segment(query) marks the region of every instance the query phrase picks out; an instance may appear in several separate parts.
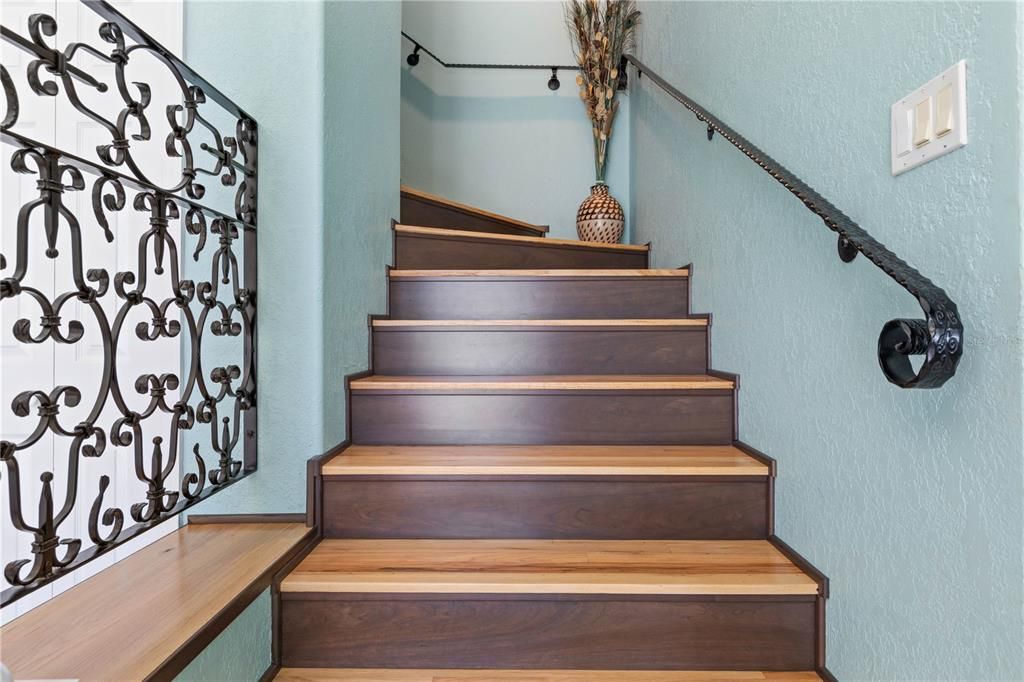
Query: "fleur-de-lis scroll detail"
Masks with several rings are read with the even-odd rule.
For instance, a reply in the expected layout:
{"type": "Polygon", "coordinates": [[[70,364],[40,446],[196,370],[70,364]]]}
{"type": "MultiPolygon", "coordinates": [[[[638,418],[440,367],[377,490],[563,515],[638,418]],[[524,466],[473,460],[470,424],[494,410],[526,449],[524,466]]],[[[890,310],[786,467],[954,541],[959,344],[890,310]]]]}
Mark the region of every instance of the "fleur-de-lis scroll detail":
{"type": "Polygon", "coordinates": [[[30,54],[27,67],[18,74],[0,66],[1,103],[0,141],[9,146],[10,169],[35,179],[37,189],[16,208],[15,239],[0,257],[0,302],[16,342],[30,345],[79,344],[79,350],[102,349],[96,372],[81,387],[64,384],[22,391],[6,405],[14,419],[30,424],[28,436],[0,437],[0,467],[13,529],[32,538],[29,553],[6,560],[4,606],[116,547],[232,483],[255,468],[255,439],[245,426],[255,406],[255,271],[240,267],[239,248],[247,265],[256,262],[257,125],[237,106],[106,3],[85,2],[83,7],[102,16],[94,42],[59,42],[57,20],[45,13],[32,14],[19,31],[5,25],[1,39],[30,54]],[[92,148],[67,150],[36,139],[19,112],[19,88],[35,96],[60,99],[71,122],[100,128],[101,142],[92,148]],[[125,361],[139,345],[181,338],[180,371],[141,372],[125,361]],[[129,499],[93,466],[81,466],[82,458],[123,458],[145,486],[145,500],[129,499]],[[165,66],[173,84],[169,93],[155,93],[148,83],[130,80],[131,66],[138,56],[165,66]],[[241,358],[227,357],[216,367],[204,366],[204,341],[210,337],[241,337],[241,358]],[[48,471],[25,473],[34,449],[51,442],[65,452],[48,471]],[[220,199],[234,204],[223,211],[203,203],[208,189],[196,178],[215,175],[226,189],[220,199]],[[161,152],[174,170],[170,184],[157,183],[139,167],[143,148],[147,170],[161,152]],[[70,272],[65,292],[40,283],[40,263],[70,272]],[[119,266],[107,269],[89,260],[107,248],[102,242],[118,244],[119,266]],[[202,263],[190,279],[178,254],[182,237],[188,238],[191,258],[202,263]],[[72,523],[79,491],[88,500],[88,522],[81,528],[72,523]],[[222,132],[210,122],[224,119],[207,112],[214,107],[228,112],[234,129],[222,132]],[[153,114],[157,100],[177,102],[153,114]],[[139,143],[162,139],[163,149],[139,143]]]}

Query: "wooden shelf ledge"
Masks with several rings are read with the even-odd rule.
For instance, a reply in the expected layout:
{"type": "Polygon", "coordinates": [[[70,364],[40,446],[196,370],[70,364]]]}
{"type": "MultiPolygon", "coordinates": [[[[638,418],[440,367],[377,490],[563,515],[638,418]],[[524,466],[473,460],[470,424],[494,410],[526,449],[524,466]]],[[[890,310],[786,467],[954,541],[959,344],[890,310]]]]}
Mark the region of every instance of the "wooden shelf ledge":
{"type": "Polygon", "coordinates": [[[84,681],[137,680],[173,677],[269,585],[274,574],[314,537],[314,530],[301,523],[284,522],[276,523],[206,523],[186,525],[5,625],[0,632],[3,662],[16,680],[69,679],[84,681]]]}
{"type": "Polygon", "coordinates": [[[770,467],[733,446],[571,446],[378,446],[352,445],[323,466],[322,475],[328,476],[620,476],[770,476],[770,467]]]}

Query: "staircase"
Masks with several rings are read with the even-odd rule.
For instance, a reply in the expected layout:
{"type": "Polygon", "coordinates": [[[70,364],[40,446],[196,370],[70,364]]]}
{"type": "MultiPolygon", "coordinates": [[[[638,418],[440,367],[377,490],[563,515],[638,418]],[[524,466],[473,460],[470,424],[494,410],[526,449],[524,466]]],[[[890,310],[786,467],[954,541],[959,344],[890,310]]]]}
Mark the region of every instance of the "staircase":
{"type": "Polygon", "coordinates": [[[535,681],[832,680],[824,667],[824,606],[828,580],[773,535],[774,461],[737,440],[737,376],[710,370],[710,317],[690,313],[690,269],[649,269],[649,246],[595,244],[546,238],[546,229],[404,189],[402,223],[394,225],[394,268],[389,270],[389,316],[371,319],[372,372],[348,380],[349,441],[310,473],[321,542],[279,583],[279,680],[389,681],[524,680],[535,681]]]}

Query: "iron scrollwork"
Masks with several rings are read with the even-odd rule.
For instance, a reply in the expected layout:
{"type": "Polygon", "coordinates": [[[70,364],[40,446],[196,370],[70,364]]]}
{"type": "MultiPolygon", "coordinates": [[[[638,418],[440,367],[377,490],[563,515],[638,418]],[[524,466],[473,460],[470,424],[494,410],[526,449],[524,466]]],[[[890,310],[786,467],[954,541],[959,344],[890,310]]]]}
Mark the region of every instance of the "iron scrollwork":
{"type": "Polygon", "coordinates": [[[875,239],[855,222],[787,169],[694,101],[682,93],[631,54],[623,58],[671,97],[696,116],[701,123],[706,123],[708,141],[717,132],[781,184],[836,233],[839,257],[845,262],[851,262],[859,252],[915,297],[924,312],[924,319],[896,319],[885,324],[878,339],[878,361],[885,376],[891,383],[904,388],[938,388],[954,375],[963,350],[963,324],[956,305],[942,289],[875,239]],[[915,371],[910,356],[924,356],[921,366],[915,371]]]}
{"type": "Polygon", "coordinates": [[[14,254],[0,254],[0,303],[11,310],[28,301],[41,311],[38,326],[23,318],[13,322],[13,337],[22,344],[80,344],[91,333],[102,347],[102,367],[94,386],[42,386],[17,394],[9,407],[16,420],[36,419],[27,437],[0,440],[0,459],[12,527],[32,537],[30,554],[7,562],[2,605],[7,605],[175,515],[256,470],[255,280],[257,197],[257,122],[105,2],[82,0],[103,19],[97,37],[103,49],[78,41],[57,49],[58,24],[51,15],[29,16],[24,34],[4,25],[1,38],[32,57],[23,75],[28,91],[39,97],[63,97],[80,116],[105,130],[110,140],[87,152],[64,150],[28,137],[18,130],[19,96],[14,73],[0,67],[5,106],[0,129],[13,172],[35,176],[38,195],[21,205],[16,220],[14,254]],[[126,376],[118,361],[118,349],[162,339],[181,339],[187,352],[179,371],[126,376]],[[105,499],[112,480],[103,474],[92,483],[82,480],[82,458],[124,457],[127,452],[136,478],[144,484],[146,497],[124,508],[105,499]],[[88,267],[85,246],[89,240],[116,241],[111,220],[138,223],[135,266],[113,273],[102,267],[88,267]],[[151,112],[153,93],[148,83],[127,81],[126,66],[142,52],[156,58],[173,77],[181,104],[167,105],[162,119],[151,112]],[[143,172],[132,143],[150,141],[160,126],[166,127],[164,154],[181,171],[176,182],[162,187],[143,172]],[[55,458],[54,470],[41,473],[35,502],[23,498],[23,469],[31,447],[50,437],[67,444],[66,455],[55,458]],[[56,293],[31,285],[31,272],[45,259],[57,260],[62,243],[69,243],[70,290],[56,293]],[[208,336],[241,339],[240,357],[228,364],[204,367],[203,345],[208,336]],[[226,213],[202,202],[207,190],[197,179],[203,175],[219,177],[221,186],[233,188],[233,212],[226,213]],[[83,102],[78,87],[118,98],[119,114],[110,120],[83,102]],[[191,260],[208,264],[208,277],[183,277],[178,242],[192,238],[191,260]],[[94,489],[85,533],[68,528],[81,489],[94,489]],[[99,231],[85,230],[67,195],[83,191],[99,231]],[[113,71],[114,87],[74,62],[78,54],[88,54],[113,71]],[[216,105],[234,117],[234,131],[224,136],[202,111],[216,105]],[[191,446],[195,470],[174,476],[186,440],[200,440],[191,446]],[[68,423],[65,412],[81,405],[89,411],[78,423],[68,423]],[[197,162],[193,149],[203,150],[204,165],[197,162]],[[74,311],[89,316],[88,328],[74,311]],[[25,511],[37,507],[35,522],[25,511]]]}

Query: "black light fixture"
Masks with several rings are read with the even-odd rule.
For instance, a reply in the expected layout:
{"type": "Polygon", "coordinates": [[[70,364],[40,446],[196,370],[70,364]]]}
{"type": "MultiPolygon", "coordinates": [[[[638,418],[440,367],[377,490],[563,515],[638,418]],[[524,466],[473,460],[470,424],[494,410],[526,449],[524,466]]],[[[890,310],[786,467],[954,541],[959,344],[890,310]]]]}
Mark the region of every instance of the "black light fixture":
{"type": "Polygon", "coordinates": [[[547,83],[549,90],[553,91],[557,91],[560,87],[560,82],[557,75],[558,68],[552,67],[551,71],[552,73],[550,78],[547,83]]]}
{"type": "Polygon", "coordinates": [[[415,67],[420,61],[419,52],[421,48],[419,45],[415,45],[413,52],[409,54],[406,60],[408,65],[411,67],[415,67]]]}

